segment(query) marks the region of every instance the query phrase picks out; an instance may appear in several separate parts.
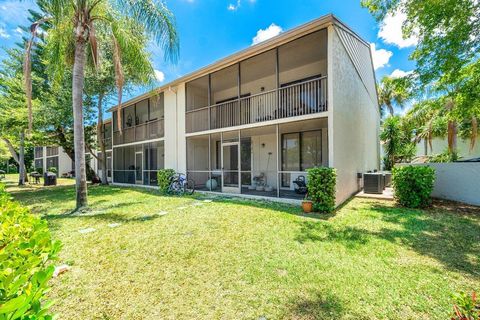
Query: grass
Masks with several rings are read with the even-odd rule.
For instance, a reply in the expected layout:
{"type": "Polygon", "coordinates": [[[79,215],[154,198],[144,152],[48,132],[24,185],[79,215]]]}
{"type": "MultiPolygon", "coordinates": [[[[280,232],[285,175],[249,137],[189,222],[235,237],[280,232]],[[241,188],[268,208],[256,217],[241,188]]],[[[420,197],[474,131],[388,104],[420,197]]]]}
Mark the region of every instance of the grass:
{"type": "Polygon", "coordinates": [[[465,212],[449,206],[440,206],[427,210],[413,210],[395,207],[391,202],[353,199],[332,215],[301,215],[298,207],[258,202],[217,198],[205,203],[202,198],[161,197],[154,191],[131,188],[93,186],[89,188],[90,211],[83,215],[70,214],[74,204],[74,189],[71,180],[60,181],[65,185],[54,187],[8,187],[14,197],[48,220],[53,234],[64,243],[59,263],[72,264],[71,270],[52,281],[51,297],[56,301],[53,309],[61,319],[420,319],[448,319],[452,309],[451,292],[480,290],[480,213],[472,209],[465,212]],[[94,227],[96,232],[81,234],[78,230],[94,227]],[[121,223],[117,228],[109,228],[110,223],[121,223]],[[167,215],[157,215],[162,211],[168,211],[167,215]]]}

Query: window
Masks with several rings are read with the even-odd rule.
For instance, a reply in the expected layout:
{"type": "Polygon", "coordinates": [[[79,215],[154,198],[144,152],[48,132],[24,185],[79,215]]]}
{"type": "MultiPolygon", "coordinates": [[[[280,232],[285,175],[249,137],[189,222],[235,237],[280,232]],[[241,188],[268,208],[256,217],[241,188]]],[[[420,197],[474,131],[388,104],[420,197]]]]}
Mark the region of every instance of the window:
{"type": "Polygon", "coordinates": [[[322,148],[321,141],[322,139],[321,130],[317,130],[313,131],[310,131],[295,133],[282,134],[282,171],[304,171],[309,168],[322,165],[322,148]]]}
{"type": "Polygon", "coordinates": [[[37,171],[42,170],[43,172],[43,159],[36,159],[35,162],[35,169],[34,167],[35,171],[37,171]]]}
{"type": "Polygon", "coordinates": [[[53,156],[58,155],[58,147],[47,147],[46,149],[46,153],[47,157],[49,156],[53,156]]]}
{"type": "Polygon", "coordinates": [[[42,158],[43,156],[43,147],[35,147],[34,151],[35,155],[35,158],[42,158]]]}
{"type": "Polygon", "coordinates": [[[46,167],[48,171],[51,167],[56,168],[57,172],[57,174],[61,174],[58,171],[59,168],[58,163],[58,158],[59,157],[55,156],[46,159],[46,167]]]}

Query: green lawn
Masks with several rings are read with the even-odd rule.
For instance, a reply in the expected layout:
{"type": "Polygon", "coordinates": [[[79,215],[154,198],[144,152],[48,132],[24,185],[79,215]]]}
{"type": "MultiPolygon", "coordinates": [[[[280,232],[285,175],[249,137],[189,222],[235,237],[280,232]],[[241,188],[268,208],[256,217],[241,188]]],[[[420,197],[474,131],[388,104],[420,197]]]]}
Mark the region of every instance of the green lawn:
{"type": "Polygon", "coordinates": [[[53,310],[61,319],[448,319],[452,309],[451,293],[460,290],[480,290],[480,213],[474,209],[460,210],[454,207],[437,207],[425,211],[397,208],[390,202],[353,199],[332,215],[301,216],[299,208],[285,205],[218,198],[206,203],[203,198],[160,197],[156,192],[143,189],[95,186],[89,188],[90,211],[84,215],[69,214],[74,205],[73,180],[60,180],[65,185],[56,187],[9,187],[14,197],[48,220],[55,238],[64,243],[59,262],[73,265],[71,270],[52,281],[51,297],[56,301],[53,310]],[[95,232],[81,234],[78,230],[95,227],[95,232]],[[121,223],[115,229],[107,226],[113,223],[121,223]]]}

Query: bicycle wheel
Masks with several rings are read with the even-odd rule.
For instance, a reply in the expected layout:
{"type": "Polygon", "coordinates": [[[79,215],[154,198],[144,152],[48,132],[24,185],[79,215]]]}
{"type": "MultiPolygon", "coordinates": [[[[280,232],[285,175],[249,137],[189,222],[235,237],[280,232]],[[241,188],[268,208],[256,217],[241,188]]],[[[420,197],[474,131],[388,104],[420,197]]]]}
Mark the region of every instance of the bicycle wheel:
{"type": "Polygon", "coordinates": [[[189,195],[192,195],[194,193],[195,189],[195,184],[194,180],[190,179],[187,179],[185,182],[184,186],[185,188],[184,192],[189,195]]]}
{"type": "Polygon", "coordinates": [[[179,194],[183,193],[183,188],[178,180],[173,180],[169,187],[169,193],[175,194],[179,194]]]}

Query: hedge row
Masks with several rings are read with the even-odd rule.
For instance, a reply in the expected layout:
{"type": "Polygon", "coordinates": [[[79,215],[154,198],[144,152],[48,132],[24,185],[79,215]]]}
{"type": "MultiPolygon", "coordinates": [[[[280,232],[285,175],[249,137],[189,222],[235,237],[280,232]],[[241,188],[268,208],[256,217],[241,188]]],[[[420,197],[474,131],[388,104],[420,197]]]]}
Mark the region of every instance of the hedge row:
{"type": "Polygon", "coordinates": [[[48,282],[54,271],[54,267],[51,263],[55,258],[61,246],[58,241],[52,241],[50,232],[45,221],[30,214],[29,210],[11,199],[3,184],[0,184],[0,320],[7,319],[33,319],[40,320],[53,318],[47,311],[51,303],[43,298],[48,290],[48,282]]]}

